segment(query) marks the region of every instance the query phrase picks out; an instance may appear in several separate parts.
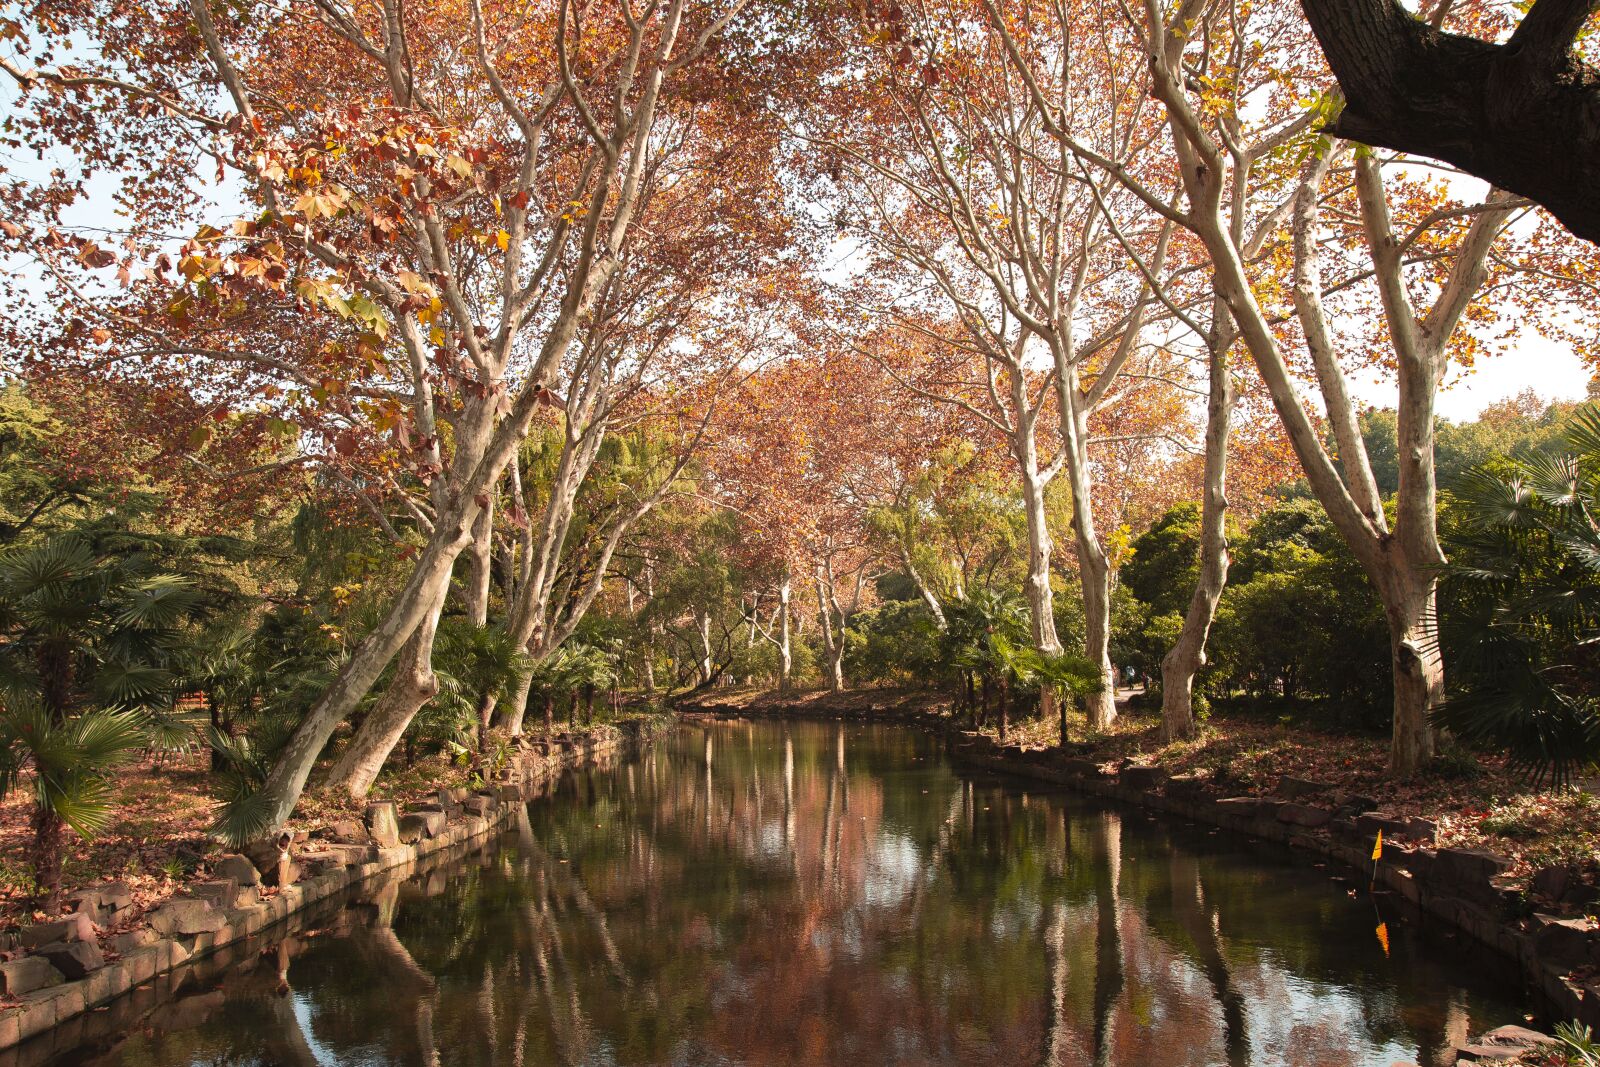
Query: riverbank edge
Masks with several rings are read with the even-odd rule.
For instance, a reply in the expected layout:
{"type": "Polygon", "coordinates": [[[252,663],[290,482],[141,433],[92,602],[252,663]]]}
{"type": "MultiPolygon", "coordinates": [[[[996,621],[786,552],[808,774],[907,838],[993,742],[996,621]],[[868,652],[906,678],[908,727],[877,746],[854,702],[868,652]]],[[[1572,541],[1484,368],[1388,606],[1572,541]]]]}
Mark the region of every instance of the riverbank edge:
{"type": "Polygon", "coordinates": [[[946,715],[881,707],[835,709],[810,705],[802,698],[786,701],[767,697],[755,707],[682,707],[679,721],[750,719],[877,722],[915,726],[942,737],[953,760],[968,766],[1028,778],[1287,846],[1291,851],[1336,862],[1383,889],[1420,913],[1518,965],[1524,985],[1560,1016],[1600,1029],[1600,983],[1575,981],[1568,972],[1600,961],[1600,940],[1585,922],[1538,915],[1507,915],[1522,899],[1492,881],[1505,862],[1491,853],[1470,849],[1406,847],[1386,833],[1380,860],[1373,862],[1376,833],[1363,832],[1359,822],[1338,819],[1330,809],[1270,797],[1211,795],[1204,780],[1175,778],[1159,768],[1096,762],[1078,749],[1031,749],[1002,744],[946,715]],[[1335,829],[1346,832],[1343,840],[1334,837],[1335,829]]]}
{"type": "MultiPolygon", "coordinates": [[[[641,722],[639,728],[605,740],[583,739],[547,754],[528,748],[514,754],[506,776],[491,789],[480,791],[482,815],[461,807],[444,812],[443,826],[414,842],[366,849],[364,860],[347,851],[348,862],[278,889],[274,895],[249,906],[220,910],[222,922],[216,929],[186,934],[177,930],[102,966],[81,979],[59,983],[22,995],[17,1003],[0,1007],[0,1051],[8,1052],[28,1041],[75,1021],[164,976],[285,923],[318,904],[345,894],[369,881],[454,851],[462,859],[484,847],[522,805],[536,798],[561,775],[606,757],[650,745],[666,728],[666,724],[641,722]]],[[[175,897],[176,901],[210,905],[199,897],[175,897]]],[[[395,806],[393,801],[377,801],[374,806],[395,806]]]]}

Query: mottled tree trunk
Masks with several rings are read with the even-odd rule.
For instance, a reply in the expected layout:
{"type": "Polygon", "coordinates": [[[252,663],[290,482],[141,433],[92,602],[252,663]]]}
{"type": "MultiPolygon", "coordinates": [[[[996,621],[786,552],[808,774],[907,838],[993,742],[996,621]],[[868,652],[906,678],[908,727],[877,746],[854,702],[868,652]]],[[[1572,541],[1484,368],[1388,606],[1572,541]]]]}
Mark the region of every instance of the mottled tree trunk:
{"type": "Polygon", "coordinates": [[[1226,581],[1229,563],[1226,529],[1226,486],[1227,454],[1235,392],[1225,356],[1234,336],[1226,307],[1219,302],[1215,308],[1209,357],[1208,411],[1205,442],[1199,575],[1178,639],[1162,660],[1163,739],[1170,741],[1193,737],[1196,726],[1193,704],[1193,689],[1196,673],[1206,664],[1206,642],[1226,581]]]}
{"type": "Polygon", "coordinates": [[[1088,727],[1094,731],[1103,731],[1110,727],[1117,717],[1115,701],[1116,681],[1109,656],[1111,614],[1110,603],[1110,564],[1094,538],[1078,536],[1079,571],[1085,615],[1085,657],[1099,667],[1102,683],[1101,691],[1084,698],[1088,727]]]}
{"type": "Polygon", "coordinates": [[[779,635],[780,674],[779,679],[779,692],[786,694],[791,691],[793,666],[791,614],[792,582],[789,569],[786,565],[780,586],[779,635]]]}
{"type": "Polygon", "coordinates": [[[523,674],[511,691],[507,700],[501,702],[501,710],[504,717],[503,722],[509,736],[517,736],[522,733],[532,684],[531,674],[523,674]]]}
{"type": "Polygon", "coordinates": [[[466,579],[462,588],[462,601],[468,620],[475,626],[483,627],[487,624],[492,572],[494,502],[491,494],[488,506],[481,510],[473,526],[471,541],[463,553],[468,564],[466,579]]]}
{"type": "Polygon", "coordinates": [[[1390,765],[1398,774],[1412,774],[1426,765],[1435,754],[1435,739],[1429,718],[1444,696],[1443,664],[1438,644],[1435,573],[1418,573],[1410,568],[1398,568],[1383,599],[1390,637],[1393,674],[1393,720],[1390,765]]]}
{"type": "Polygon", "coordinates": [[[437,695],[439,684],[430,664],[438,614],[427,618],[402,649],[392,681],[328,775],[327,784],[359,800],[367,795],[394,747],[402,738],[418,711],[437,695]]]}

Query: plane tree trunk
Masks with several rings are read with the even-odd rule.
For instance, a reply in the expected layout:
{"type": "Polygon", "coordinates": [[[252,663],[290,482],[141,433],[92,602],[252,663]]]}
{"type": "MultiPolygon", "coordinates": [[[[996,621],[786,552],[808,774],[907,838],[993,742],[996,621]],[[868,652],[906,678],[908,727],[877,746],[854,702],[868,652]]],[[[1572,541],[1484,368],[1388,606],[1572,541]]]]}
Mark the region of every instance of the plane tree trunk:
{"type": "Polygon", "coordinates": [[[1203,491],[1198,579],[1177,640],[1162,660],[1162,707],[1163,737],[1169,741],[1193,737],[1196,727],[1192,693],[1197,672],[1206,664],[1206,642],[1227,578],[1229,559],[1226,529],[1226,486],[1229,436],[1236,393],[1226,359],[1234,337],[1231,319],[1220,299],[1215,307],[1208,347],[1208,404],[1204,454],[1203,491]]]}

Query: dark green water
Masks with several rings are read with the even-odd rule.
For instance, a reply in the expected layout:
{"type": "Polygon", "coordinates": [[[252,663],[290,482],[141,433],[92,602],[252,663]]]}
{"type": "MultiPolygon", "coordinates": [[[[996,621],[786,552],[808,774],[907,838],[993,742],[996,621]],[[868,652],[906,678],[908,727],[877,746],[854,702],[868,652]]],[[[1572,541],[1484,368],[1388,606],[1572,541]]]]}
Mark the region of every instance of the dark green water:
{"type": "Polygon", "coordinates": [[[1378,939],[1375,904],[1320,870],[1223,834],[1161,822],[1004,779],[956,774],[931,738],[900,728],[796,723],[686,727],[636,761],[570,776],[554,797],[535,801],[490,853],[335,912],[320,931],[271,948],[205,985],[111,1049],[78,1049],[53,1062],[148,1067],[191,1065],[916,1064],[1315,1065],[1439,1064],[1451,1042],[1523,1016],[1507,965],[1468,957],[1390,914],[1388,953],[1378,939]]]}

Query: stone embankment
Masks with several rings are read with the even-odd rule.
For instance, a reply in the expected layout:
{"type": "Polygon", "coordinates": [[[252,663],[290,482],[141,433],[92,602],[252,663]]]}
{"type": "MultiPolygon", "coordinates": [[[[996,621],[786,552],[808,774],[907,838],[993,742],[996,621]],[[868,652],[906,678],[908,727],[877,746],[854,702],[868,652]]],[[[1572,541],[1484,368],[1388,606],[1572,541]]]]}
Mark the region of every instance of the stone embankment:
{"type": "MultiPolygon", "coordinates": [[[[183,892],[138,918],[127,887],[113,882],[78,893],[73,915],[20,930],[0,947],[10,958],[0,966],[0,1049],[9,1049],[55,1028],[85,1023],[88,1014],[109,1005],[136,1020],[153,1006],[136,1002],[156,994],[157,980],[252,938],[318,904],[380,875],[408,875],[423,862],[469,854],[526,802],[564,772],[648,739],[646,722],[634,719],[620,735],[608,740],[563,740],[550,745],[535,741],[517,751],[493,787],[471,792],[463,788],[441,789],[435,800],[398,805],[391,800],[369,803],[363,819],[338,822],[309,834],[289,834],[211,863],[207,879],[188,884],[183,892]],[[129,928],[111,937],[98,937],[98,929],[129,928]]],[[[38,1062],[74,1044],[66,1039],[49,1041],[38,1062]]],[[[0,1067],[33,1063],[34,1058],[8,1053],[0,1067]]]]}
{"type": "Polygon", "coordinates": [[[949,738],[953,757],[966,764],[1055,783],[1088,793],[1275,842],[1352,867],[1432,920],[1441,922],[1519,964],[1527,984],[1546,1000],[1557,1015],[1600,1027],[1600,929],[1592,919],[1562,918],[1528,911],[1522,891],[1502,883],[1507,860],[1488,851],[1434,847],[1434,825],[1425,819],[1389,817],[1368,797],[1334,795],[1330,803],[1308,803],[1296,798],[1324,792],[1314,783],[1286,779],[1277,798],[1227,796],[1199,775],[1170,776],[1158,767],[1096,762],[1069,749],[1028,750],[999,744],[986,735],[954,731],[949,738]],[[1383,836],[1380,859],[1371,860],[1380,829],[1383,836]]]}

